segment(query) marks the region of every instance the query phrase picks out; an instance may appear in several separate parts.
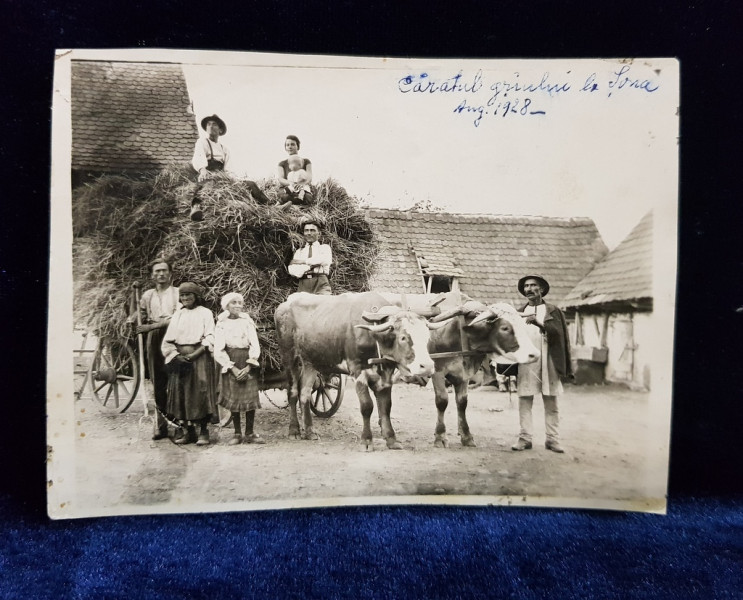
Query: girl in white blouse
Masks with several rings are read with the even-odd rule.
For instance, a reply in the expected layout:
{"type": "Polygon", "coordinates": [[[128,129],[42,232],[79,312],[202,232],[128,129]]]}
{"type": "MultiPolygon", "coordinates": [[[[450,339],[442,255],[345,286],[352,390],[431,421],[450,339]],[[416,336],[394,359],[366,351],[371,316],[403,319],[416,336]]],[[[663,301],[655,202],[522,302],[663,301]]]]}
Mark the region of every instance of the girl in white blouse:
{"type": "Polygon", "coordinates": [[[179,286],[179,296],[182,306],[172,317],[162,342],[161,349],[169,372],[167,413],[187,430],[184,435],[176,440],[175,444],[186,444],[209,445],[208,422],[218,414],[215,400],[216,390],[214,363],[211,353],[213,349],[214,320],[211,311],[202,305],[203,293],[195,283],[186,282],[179,286]],[[196,437],[196,425],[200,425],[200,434],[196,437]]]}
{"type": "Polygon", "coordinates": [[[259,364],[257,360],[260,355],[260,348],[254,321],[244,310],[244,299],[239,293],[229,293],[222,298],[221,305],[224,310],[218,317],[215,332],[215,359],[221,367],[219,404],[231,412],[235,430],[233,437],[228,444],[236,445],[242,442],[263,444],[265,440],[254,431],[255,410],[260,407],[258,383],[256,374],[259,364]],[[243,441],[241,426],[241,412],[245,412],[245,437],[243,441]]]}

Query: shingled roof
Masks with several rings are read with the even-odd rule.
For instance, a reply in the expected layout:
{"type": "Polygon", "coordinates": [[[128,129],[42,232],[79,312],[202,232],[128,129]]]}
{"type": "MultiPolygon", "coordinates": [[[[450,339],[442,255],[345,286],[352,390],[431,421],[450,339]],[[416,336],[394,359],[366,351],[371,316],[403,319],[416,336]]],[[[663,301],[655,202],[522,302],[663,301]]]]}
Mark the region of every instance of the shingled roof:
{"type": "Polygon", "coordinates": [[[610,253],[584,278],[569,292],[560,304],[566,308],[602,305],[652,300],[652,270],[653,220],[652,211],[647,214],[623,241],[610,253]]]}
{"type": "Polygon", "coordinates": [[[184,75],[180,65],[157,63],[140,63],[73,60],[72,68],[72,169],[102,172],[160,169],[171,163],[188,161],[191,157],[198,132],[191,106],[184,75]]]}
{"type": "Polygon", "coordinates": [[[563,298],[595,265],[608,252],[592,219],[519,216],[490,216],[375,209],[368,209],[367,215],[380,242],[380,254],[376,271],[371,281],[372,289],[384,292],[423,293],[421,274],[416,257],[425,259],[420,262],[426,274],[458,275],[461,291],[478,300],[486,302],[507,301],[518,304],[523,301],[516,288],[518,278],[531,273],[543,275],[551,284],[550,298],[554,302],[563,298]]]}

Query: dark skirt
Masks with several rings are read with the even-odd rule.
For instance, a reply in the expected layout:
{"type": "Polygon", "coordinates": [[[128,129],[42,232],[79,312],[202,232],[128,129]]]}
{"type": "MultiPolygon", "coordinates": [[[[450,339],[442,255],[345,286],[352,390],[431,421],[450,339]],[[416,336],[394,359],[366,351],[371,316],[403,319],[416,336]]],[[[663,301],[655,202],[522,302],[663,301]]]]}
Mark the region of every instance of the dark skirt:
{"type": "MultiPolygon", "coordinates": [[[[257,378],[257,369],[253,368],[247,380],[239,382],[229,369],[227,373],[221,373],[219,396],[219,405],[232,412],[245,412],[255,410],[261,407],[259,399],[259,392],[257,378]]],[[[228,355],[238,369],[244,368],[249,357],[249,350],[245,348],[228,348],[224,348],[228,355]]]]}
{"type": "MultiPolygon", "coordinates": [[[[168,365],[168,399],[167,412],[174,419],[180,422],[196,422],[206,419],[210,419],[218,414],[215,400],[216,392],[216,381],[213,358],[210,352],[206,351],[193,362],[184,364],[171,361],[168,365]]],[[[196,345],[178,345],[178,352],[183,355],[192,353],[200,346],[196,345]]]]}

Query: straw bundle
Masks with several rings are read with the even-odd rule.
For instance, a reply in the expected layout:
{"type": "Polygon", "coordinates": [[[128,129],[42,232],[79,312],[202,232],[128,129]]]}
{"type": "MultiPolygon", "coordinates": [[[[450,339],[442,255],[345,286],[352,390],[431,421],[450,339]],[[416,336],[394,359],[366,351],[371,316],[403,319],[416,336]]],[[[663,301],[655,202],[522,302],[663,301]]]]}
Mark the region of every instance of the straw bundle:
{"type": "MultiPolygon", "coordinates": [[[[318,184],[315,204],[309,209],[284,211],[273,205],[260,205],[253,200],[244,182],[223,178],[210,180],[201,186],[199,192],[204,211],[204,220],[196,224],[189,219],[190,204],[197,187],[191,169],[171,168],[136,179],[123,176],[104,176],[73,192],[75,319],[103,336],[125,337],[132,334],[127,319],[131,311],[132,285],[139,281],[145,290],[150,279],[148,265],[154,258],[165,257],[174,261],[174,284],[191,280],[204,288],[206,305],[216,313],[220,311],[219,300],[227,292],[237,291],[245,297],[246,309],[257,322],[262,349],[262,369],[279,370],[280,364],[273,326],[273,311],[296,287],[296,282],[287,274],[286,266],[294,250],[304,243],[299,228],[302,217],[313,217],[323,223],[323,242],[331,245],[334,257],[330,280],[334,293],[366,290],[377,251],[377,243],[357,201],[332,179],[318,184]]],[[[259,185],[271,200],[277,199],[277,183],[258,181],[259,185]]]]}

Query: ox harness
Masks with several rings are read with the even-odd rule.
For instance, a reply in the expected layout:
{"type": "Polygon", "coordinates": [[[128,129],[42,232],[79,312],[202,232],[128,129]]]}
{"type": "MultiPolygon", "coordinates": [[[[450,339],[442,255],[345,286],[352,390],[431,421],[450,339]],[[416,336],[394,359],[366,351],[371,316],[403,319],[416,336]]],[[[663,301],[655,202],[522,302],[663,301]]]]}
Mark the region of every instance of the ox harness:
{"type": "MultiPolygon", "coordinates": [[[[464,316],[459,315],[455,317],[459,326],[461,346],[461,350],[428,354],[433,359],[473,356],[486,353],[479,351],[470,350],[468,339],[463,330],[465,323],[464,316]]],[[[377,357],[371,358],[367,360],[368,364],[372,365],[393,363],[403,370],[407,371],[407,369],[398,364],[393,357],[383,356],[377,340],[376,344],[377,350],[377,357]]]]}
{"type": "Polygon", "coordinates": [[[451,351],[429,354],[432,359],[472,356],[480,354],[484,354],[483,352],[470,350],[468,339],[464,331],[465,320],[463,315],[457,315],[456,318],[458,322],[460,336],[461,350],[455,351],[451,351]]]}

